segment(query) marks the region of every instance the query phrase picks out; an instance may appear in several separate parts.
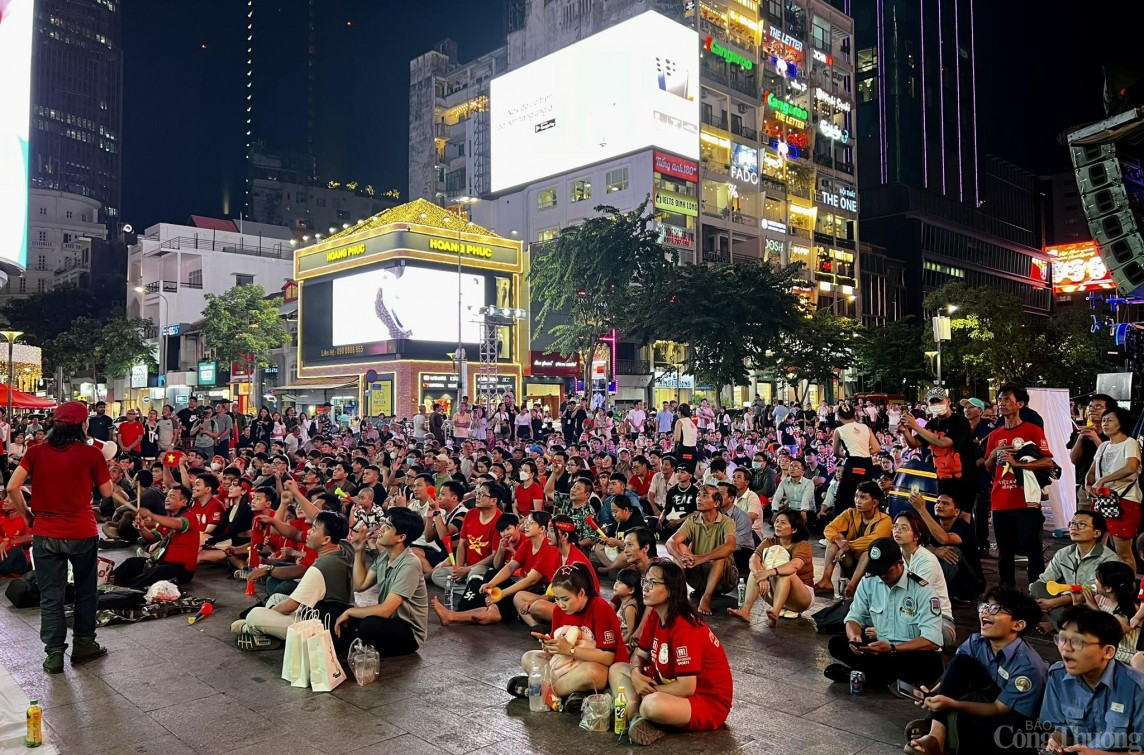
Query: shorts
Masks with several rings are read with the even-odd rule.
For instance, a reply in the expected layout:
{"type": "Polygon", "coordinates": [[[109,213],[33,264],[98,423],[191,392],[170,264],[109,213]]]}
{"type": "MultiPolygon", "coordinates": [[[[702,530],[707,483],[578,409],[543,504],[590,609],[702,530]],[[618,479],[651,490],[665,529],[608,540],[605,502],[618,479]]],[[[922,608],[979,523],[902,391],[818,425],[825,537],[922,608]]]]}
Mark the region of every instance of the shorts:
{"type": "MultiPolygon", "coordinates": [[[[707,578],[712,566],[712,562],[708,562],[684,570],[687,584],[702,595],[706,590],[707,578]]],[[[738,570],[732,557],[723,560],[724,567],[720,582],[716,589],[716,594],[727,594],[736,588],[739,578],[738,570]]]]}
{"type": "Polygon", "coordinates": [[[1120,499],[1121,515],[1114,519],[1106,519],[1108,533],[1115,537],[1125,539],[1134,538],[1137,534],[1141,521],[1141,503],[1125,499],[1120,499]]]}
{"type": "Polygon", "coordinates": [[[730,708],[722,701],[703,696],[693,696],[688,700],[691,704],[691,718],[682,730],[695,732],[716,730],[723,726],[728,717],[730,708]]]}

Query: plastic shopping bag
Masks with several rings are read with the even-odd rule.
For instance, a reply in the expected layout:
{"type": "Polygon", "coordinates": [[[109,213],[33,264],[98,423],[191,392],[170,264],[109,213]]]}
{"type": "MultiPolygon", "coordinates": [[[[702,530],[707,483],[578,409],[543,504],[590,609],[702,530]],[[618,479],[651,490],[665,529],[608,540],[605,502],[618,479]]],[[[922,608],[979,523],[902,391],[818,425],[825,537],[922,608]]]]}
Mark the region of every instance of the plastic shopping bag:
{"type": "Polygon", "coordinates": [[[313,692],[330,692],[345,681],[345,673],[336,656],[332,635],[327,625],[307,638],[306,644],[310,675],[310,684],[313,692]]]}
{"type": "Polygon", "coordinates": [[[306,641],[313,634],[322,630],[322,624],[309,609],[300,609],[295,615],[296,622],[287,629],[281,677],[290,682],[293,687],[304,688],[310,686],[310,668],[306,641]]]}
{"type": "Polygon", "coordinates": [[[613,703],[612,696],[608,693],[599,693],[586,696],[583,704],[580,723],[580,728],[595,732],[609,732],[612,727],[613,703]]]}
{"type": "Polygon", "coordinates": [[[369,645],[364,644],[359,638],[354,640],[348,652],[347,661],[358,684],[362,686],[372,683],[379,674],[380,664],[380,656],[376,649],[369,645]]]}

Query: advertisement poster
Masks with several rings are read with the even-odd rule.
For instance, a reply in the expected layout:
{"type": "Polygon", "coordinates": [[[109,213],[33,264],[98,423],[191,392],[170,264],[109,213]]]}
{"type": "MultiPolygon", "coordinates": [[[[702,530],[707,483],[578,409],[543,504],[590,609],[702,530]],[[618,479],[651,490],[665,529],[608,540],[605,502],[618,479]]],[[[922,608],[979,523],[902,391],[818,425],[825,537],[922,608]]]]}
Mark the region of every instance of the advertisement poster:
{"type": "Polygon", "coordinates": [[[0,0],[0,110],[0,198],[0,262],[26,268],[29,183],[29,144],[33,16],[33,0],[0,0]]]}

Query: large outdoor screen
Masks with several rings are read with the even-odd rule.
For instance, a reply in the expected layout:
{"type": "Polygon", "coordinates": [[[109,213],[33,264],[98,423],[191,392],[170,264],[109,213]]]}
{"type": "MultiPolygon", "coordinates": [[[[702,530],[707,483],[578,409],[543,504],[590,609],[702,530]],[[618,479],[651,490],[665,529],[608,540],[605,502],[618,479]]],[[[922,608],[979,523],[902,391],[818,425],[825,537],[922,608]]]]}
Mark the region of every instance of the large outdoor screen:
{"type": "Polygon", "coordinates": [[[504,190],[652,146],[692,159],[699,159],[699,50],[697,33],[651,10],[493,80],[490,91],[492,192],[504,190]]]}
{"type": "Polygon", "coordinates": [[[26,266],[29,174],[28,168],[31,70],[33,27],[33,0],[0,0],[0,198],[0,265],[13,264],[22,268],[26,266]]]}

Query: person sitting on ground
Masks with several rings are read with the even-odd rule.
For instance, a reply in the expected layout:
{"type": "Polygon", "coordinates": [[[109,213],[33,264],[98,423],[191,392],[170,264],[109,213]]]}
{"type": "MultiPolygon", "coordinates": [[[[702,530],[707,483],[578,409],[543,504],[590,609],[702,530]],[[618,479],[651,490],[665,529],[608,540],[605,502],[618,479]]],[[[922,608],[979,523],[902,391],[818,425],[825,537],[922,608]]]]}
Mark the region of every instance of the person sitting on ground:
{"type": "Polygon", "coordinates": [[[3,496],[2,507],[0,514],[0,577],[23,575],[31,570],[30,548],[33,541],[32,531],[25,517],[18,513],[16,505],[5,492],[3,496]]]}
{"type": "MultiPolygon", "coordinates": [[[[646,523],[638,504],[627,495],[611,495],[605,505],[611,510],[611,522],[605,526],[605,536],[593,548],[590,556],[598,565],[597,571],[601,574],[618,571],[628,565],[622,551],[624,534],[634,528],[646,528],[646,523]]],[[[615,479],[617,472],[610,483],[614,490],[620,483],[615,479]]]]}
{"type": "Polygon", "coordinates": [[[621,570],[617,575],[613,588],[614,602],[618,602],[616,614],[620,624],[624,644],[630,649],[634,646],[638,639],[638,631],[645,608],[642,599],[641,573],[635,566],[630,566],[621,570]]]}
{"type": "Polygon", "coordinates": [[[978,607],[979,631],[960,645],[946,667],[940,683],[932,688],[921,687],[924,698],[914,703],[929,712],[927,718],[913,721],[907,727],[908,751],[936,755],[944,753],[952,724],[950,714],[955,713],[958,752],[978,753],[1019,748],[1013,734],[1028,731],[1036,721],[1048,673],[1048,665],[1023,637],[1040,622],[1042,611],[1033,599],[1011,587],[999,586],[990,590],[978,607]]]}
{"type": "Polygon", "coordinates": [[[930,684],[940,676],[942,669],[941,649],[943,641],[940,599],[935,591],[919,577],[907,572],[899,545],[892,538],[879,538],[872,543],[869,550],[865,577],[861,579],[853,602],[845,619],[845,635],[831,636],[828,646],[829,654],[839,662],[827,666],[823,674],[833,682],[848,683],[852,669],[864,672],[870,688],[883,688],[899,678],[914,684],[930,684]]]}
{"type": "Polygon", "coordinates": [[[814,514],[815,496],[815,490],[814,483],[805,477],[805,469],[803,460],[791,458],[785,470],[785,474],[779,483],[771,502],[774,511],[788,508],[799,513],[805,523],[811,524],[808,518],[814,514]]]}
{"type": "Polygon", "coordinates": [[[1134,744],[1138,746],[1144,733],[1144,675],[1127,665],[1115,661],[1116,652],[1123,635],[1122,627],[1116,616],[1080,604],[1068,609],[1060,618],[1060,630],[1054,638],[1062,660],[1050,666],[1040,714],[1040,725],[1053,731],[1046,750],[1050,753],[1074,752],[1099,753],[1110,751],[1125,751],[1134,744]]]}
{"type": "Polygon", "coordinates": [[[468,510],[462,503],[465,495],[465,485],[458,480],[448,480],[437,487],[435,500],[424,514],[424,528],[420,544],[410,546],[412,551],[422,563],[423,570],[427,577],[431,575],[434,569],[445,561],[449,554],[445,545],[446,539],[451,544],[456,542],[468,510]]]}
{"type": "Polygon", "coordinates": [[[135,480],[136,492],[131,496],[126,495],[118,485],[113,489],[111,499],[121,504],[114,512],[111,518],[102,524],[101,529],[107,540],[100,543],[101,547],[127,547],[138,539],[139,535],[134,523],[137,508],[143,508],[159,515],[165,515],[165,496],[161,489],[154,487],[154,479],[152,471],[144,469],[139,472],[135,480]]]}
{"type": "MultiPolygon", "coordinates": [[[[548,530],[549,542],[557,549],[560,558],[558,566],[562,567],[574,563],[584,563],[591,571],[595,588],[599,593],[599,581],[588,557],[575,543],[576,526],[571,517],[563,515],[556,515],[551,518],[548,530]]],[[[554,605],[554,597],[551,590],[535,593],[528,591],[518,592],[513,602],[523,621],[531,627],[536,627],[541,623],[551,623],[554,605]]]]}
{"type": "Polygon", "coordinates": [[[371,568],[366,565],[365,557],[366,545],[371,536],[369,529],[359,529],[352,534],[351,541],[355,555],[353,570],[353,590],[363,592],[378,584],[377,604],[347,608],[338,616],[333,626],[340,657],[344,655],[355,638],[375,648],[383,658],[415,653],[424,644],[428,629],[428,603],[425,579],[419,562],[406,545],[421,535],[423,524],[420,515],[399,507],[393,509],[382,519],[374,537],[378,555],[371,568]]]}
{"type": "Polygon", "coordinates": [[[628,650],[623,641],[620,623],[611,605],[598,595],[591,567],[581,563],[574,563],[557,570],[551,584],[555,602],[551,631],[545,634],[533,633],[540,641],[541,649],[528,651],[522,656],[521,667],[525,675],[513,677],[508,684],[508,692],[518,698],[527,697],[528,675],[534,667],[549,666],[553,673],[552,695],[560,699],[559,710],[579,717],[586,694],[602,689],[608,684],[609,668],[614,664],[628,661],[628,650]],[[566,627],[576,629],[580,639],[571,639],[566,627]]]}
{"type": "Polygon", "coordinates": [[[731,479],[735,489],[734,505],[746,513],[751,523],[751,528],[753,535],[753,541],[740,543],[740,547],[754,548],[765,537],[764,528],[765,521],[763,509],[764,505],[759,495],[750,488],[752,476],[751,470],[744,466],[735,469],[731,479]]]}
{"type": "MultiPolygon", "coordinates": [[[[251,565],[259,562],[263,555],[269,556],[269,551],[263,554],[269,542],[269,526],[263,522],[256,521],[257,517],[274,515],[272,499],[276,500],[276,494],[273,488],[265,487],[253,490],[250,494],[250,504],[251,514],[249,531],[239,534],[238,542],[222,548],[222,553],[232,567],[236,569],[234,575],[236,579],[245,580],[250,577],[251,565]],[[252,553],[258,554],[252,562],[252,553]]],[[[243,479],[242,483],[244,490],[249,481],[243,479]]],[[[203,554],[200,552],[200,562],[203,562],[203,554]]]]}
{"type": "Polygon", "coordinates": [[[903,558],[907,571],[918,576],[932,587],[941,600],[941,609],[943,625],[943,647],[952,649],[956,641],[956,633],[948,588],[937,557],[925,547],[929,544],[928,534],[920,517],[915,511],[906,509],[899,513],[895,519],[892,530],[892,537],[902,550],[903,558]]]}
{"type": "Polygon", "coordinates": [[[716,730],[724,724],[730,712],[733,698],[733,681],[725,652],[720,642],[688,601],[686,576],[680,566],[665,559],[654,559],[642,581],[644,602],[654,613],[643,629],[630,663],[616,662],[609,671],[609,685],[614,694],[624,687],[631,719],[628,729],[631,740],[642,745],[653,744],[665,735],[664,726],[692,732],[716,730]]]}
{"type": "Polygon", "coordinates": [[[742,607],[728,609],[728,613],[750,623],[753,606],[760,596],[774,608],[767,612],[768,626],[775,627],[784,611],[800,614],[810,608],[814,600],[813,589],[813,554],[809,539],[809,532],[802,518],[788,510],[776,512],[772,521],[775,536],[762,542],[750,559],[750,574],[747,581],[745,601],[742,607]],[[774,558],[774,552],[767,554],[771,549],[776,547],[787,553],[787,558],[774,558]],[[768,561],[775,564],[768,567],[768,561]]]}
{"type": "Polygon", "coordinates": [[[824,534],[828,544],[824,558],[824,568],[822,576],[814,586],[814,592],[819,595],[834,595],[832,576],[836,565],[840,566],[846,576],[864,574],[866,565],[868,549],[873,541],[880,538],[889,538],[892,533],[892,523],[889,516],[880,509],[885,501],[885,495],[878,485],[866,480],[857,486],[853,508],[847,508],[825,527],[824,534]]]}
{"type": "Polygon", "coordinates": [[[278,649],[289,627],[295,620],[293,614],[302,606],[337,616],[354,603],[351,587],[351,570],[344,557],[340,542],[348,535],[348,521],[339,513],[324,511],[318,513],[306,534],[307,547],[319,555],[314,564],[307,568],[297,586],[289,595],[278,593],[271,595],[264,606],[256,606],[247,616],[232,623],[231,630],[236,635],[235,644],[242,651],[278,649]]]}
{"type": "MultiPolygon", "coordinates": [[[[456,623],[493,624],[503,620],[510,621],[517,617],[518,609],[514,607],[516,595],[531,588],[536,592],[543,593],[559,566],[559,552],[549,543],[547,535],[548,512],[536,511],[519,523],[518,529],[524,539],[509,557],[499,553],[493,564],[501,568],[479,587],[474,598],[483,600],[483,605],[469,609],[464,601],[457,611],[447,609],[436,596],[431,603],[443,626],[456,623]],[[519,573],[524,575],[519,578],[513,576],[519,573]]],[[[515,515],[503,514],[497,526],[501,526],[511,517],[515,521],[515,515]]],[[[510,540],[502,531],[501,545],[510,540]]]]}
{"type": "Polygon", "coordinates": [[[224,475],[230,478],[227,495],[229,507],[222,520],[219,527],[204,544],[199,556],[199,564],[215,564],[227,562],[233,567],[234,561],[226,552],[228,548],[242,548],[248,544],[253,523],[254,512],[249,502],[250,492],[253,488],[251,481],[232,475],[224,475]]]}
{"type": "Polygon", "coordinates": [[[140,590],[144,590],[156,582],[164,580],[185,584],[193,579],[198,562],[200,532],[198,520],[190,514],[191,493],[183,486],[177,485],[168,492],[166,500],[166,516],[156,515],[142,508],[135,517],[134,524],[143,540],[153,547],[152,555],[130,557],[117,566],[112,573],[111,580],[117,586],[140,590]]]}
{"type": "Polygon", "coordinates": [[[961,516],[961,510],[954,497],[948,494],[939,494],[934,505],[933,516],[928,511],[923,497],[918,493],[910,495],[909,502],[922,519],[930,533],[931,544],[928,548],[938,557],[953,603],[973,601],[984,589],[986,584],[981,567],[981,558],[973,525],[961,516]]]}
{"type": "Polygon", "coordinates": [[[1105,611],[1117,617],[1125,636],[1118,645],[1116,660],[1131,665],[1139,671],[1144,663],[1144,653],[1137,653],[1137,647],[1140,633],[1136,617],[1141,614],[1138,596],[1139,583],[1130,565],[1120,562],[1111,561],[1100,564],[1097,568],[1094,585],[1085,587],[1079,592],[1070,593],[1075,604],[1084,603],[1095,609],[1105,611]],[[1135,619],[1138,626],[1132,626],[1135,619]]]}
{"type": "Polygon", "coordinates": [[[700,594],[698,613],[706,617],[712,614],[711,600],[718,594],[726,594],[737,587],[738,571],[733,558],[737,543],[734,521],[719,511],[723,502],[723,495],[715,485],[702,485],[697,500],[698,511],[686,519],[666,544],[667,552],[684,567],[688,584],[700,594]]]}
{"type": "Polygon", "coordinates": [[[497,506],[499,499],[499,483],[487,481],[477,486],[473,509],[464,515],[456,544],[455,565],[445,560],[433,570],[431,577],[433,583],[444,589],[452,576],[454,594],[466,592],[466,584],[471,579],[484,577],[491,565],[501,537],[496,526],[501,513],[497,506]]]}
{"type": "Polygon", "coordinates": [[[694,513],[697,509],[698,488],[693,484],[693,469],[689,464],[683,463],[676,468],[677,483],[668,489],[662,509],[658,519],[657,529],[663,538],[667,538],[676,532],[686,518],[694,513]]]}
{"type": "Polygon", "coordinates": [[[736,540],[737,546],[732,556],[737,569],[740,574],[744,574],[748,571],[750,558],[754,551],[754,534],[751,520],[747,512],[736,506],[735,502],[737,493],[735,486],[729,481],[723,481],[715,484],[722,496],[722,502],[720,506],[720,512],[732,519],[735,524],[736,540]]]}
{"type": "Polygon", "coordinates": [[[1103,544],[1106,533],[1106,524],[1103,516],[1096,511],[1082,510],[1076,512],[1067,529],[1072,544],[1057,551],[1038,579],[1029,586],[1029,592],[1035,598],[1054,628],[1059,629],[1064,615],[1073,604],[1071,593],[1067,591],[1057,596],[1049,595],[1046,584],[1051,581],[1067,585],[1091,586],[1095,584],[1096,570],[1101,563],[1120,560],[1114,549],[1103,544]]]}

